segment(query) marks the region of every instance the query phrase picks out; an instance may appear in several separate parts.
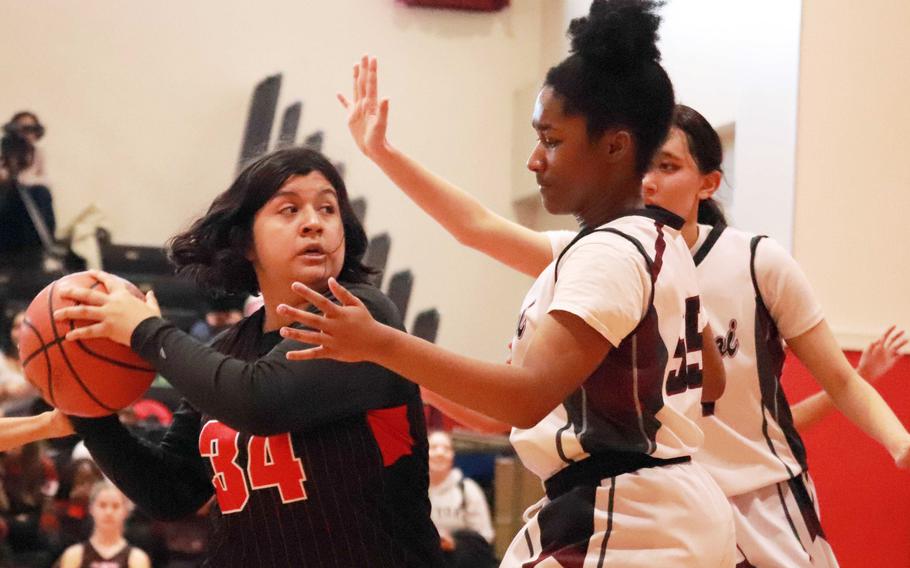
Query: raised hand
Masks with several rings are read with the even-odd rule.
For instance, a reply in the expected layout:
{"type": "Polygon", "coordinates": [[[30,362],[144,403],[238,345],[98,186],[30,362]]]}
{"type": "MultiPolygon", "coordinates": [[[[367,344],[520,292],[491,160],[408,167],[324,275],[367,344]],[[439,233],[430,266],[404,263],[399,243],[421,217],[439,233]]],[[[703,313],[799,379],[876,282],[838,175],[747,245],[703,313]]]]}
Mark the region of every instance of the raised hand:
{"type": "Polygon", "coordinates": [[[374,156],[386,147],[386,133],[389,103],[388,99],[378,100],[378,87],[377,60],[364,55],[360,62],[354,65],[353,72],[353,101],[349,101],[344,95],[338,93],[337,98],[348,112],[348,126],[352,136],[359,149],[368,157],[374,156]]]}
{"type": "Polygon", "coordinates": [[[78,340],[94,338],[107,338],[129,347],[133,331],[144,320],[150,317],[160,317],[161,312],[153,293],[149,292],[144,299],[139,298],[130,289],[130,285],[127,281],[102,271],[90,271],[91,275],[105,285],[107,293],[97,289],[83,288],[69,288],[61,290],[61,297],[82,303],[78,305],[55,310],[54,317],[56,321],[75,320],[89,320],[97,323],[77,328],[67,333],[66,340],[78,340]]]}
{"type": "Polygon", "coordinates": [[[870,382],[875,382],[892,368],[901,357],[900,351],[908,342],[908,338],[904,337],[904,330],[896,330],[896,326],[893,325],[886,330],[884,334],[865,348],[856,369],[858,374],[870,382]]]}
{"type": "Polygon", "coordinates": [[[330,289],[342,305],[338,305],[301,283],[295,282],[292,286],[293,291],[321,311],[322,315],[312,313],[284,304],[278,305],[278,312],[309,328],[305,330],[284,326],[279,333],[283,336],[316,347],[288,352],[286,356],[290,360],[303,360],[328,358],[346,362],[377,361],[379,356],[389,343],[389,331],[395,331],[376,321],[361,301],[332,278],[328,281],[330,289]]]}

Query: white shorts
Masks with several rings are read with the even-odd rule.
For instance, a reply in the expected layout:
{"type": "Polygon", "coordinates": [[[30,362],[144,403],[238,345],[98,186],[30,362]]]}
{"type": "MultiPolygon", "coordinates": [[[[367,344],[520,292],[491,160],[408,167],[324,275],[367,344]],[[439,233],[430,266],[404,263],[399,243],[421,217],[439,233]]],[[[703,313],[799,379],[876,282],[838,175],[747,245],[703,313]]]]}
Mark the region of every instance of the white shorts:
{"type": "Polygon", "coordinates": [[[513,540],[503,558],[501,568],[528,566],[544,568],[570,567],[587,568],[733,568],[735,552],[735,533],[730,505],[710,475],[699,464],[687,463],[647,468],[605,479],[596,487],[579,486],[552,500],[545,498],[525,512],[526,524],[513,540]]]}
{"type": "Polygon", "coordinates": [[[729,498],[732,506],[736,527],[737,551],[737,568],[785,567],[790,568],[836,568],[838,564],[820,524],[814,485],[806,472],[794,479],[788,480],[741,495],[729,498]]]}

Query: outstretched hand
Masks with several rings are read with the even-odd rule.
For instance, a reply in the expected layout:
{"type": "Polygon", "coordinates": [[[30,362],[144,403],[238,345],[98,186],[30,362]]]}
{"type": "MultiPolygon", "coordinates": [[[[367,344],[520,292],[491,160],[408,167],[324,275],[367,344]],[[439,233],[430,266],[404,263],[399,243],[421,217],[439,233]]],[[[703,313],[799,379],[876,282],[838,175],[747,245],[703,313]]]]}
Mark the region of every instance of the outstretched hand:
{"type": "Polygon", "coordinates": [[[137,297],[130,289],[130,284],[125,280],[105,272],[93,270],[90,274],[104,285],[107,291],[82,287],[65,288],[60,291],[61,297],[78,302],[79,305],[54,310],[54,319],[58,321],[77,320],[87,320],[95,322],[69,331],[66,336],[66,340],[81,340],[95,338],[107,338],[129,347],[133,331],[141,322],[150,317],[160,317],[161,313],[156,299],[151,291],[146,294],[144,299],[137,297]]]}
{"type": "Polygon", "coordinates": [[[378,100],[378,85],[377,60],[364,55],[359,63],[353,67],[353,101],[349,101],[344,95],[338,93],[337,98],[348,112],[348,126],[352,136],[359,149],[368,157],[374,156],[386,147],[386,134],[389,103],[388,99],[378,100]]]}
{"type": "Polygon", "coordinates": [[[361,300],[352,294],[333,278],[329,282],[329,288],[342,305],[338,305],[301,283],[295,282],[292,286],[293,291],[321,311],[321,315],[309,312],[284,304],[278,305],[278,312],[311,329],[303,330],[291,327],[282,327],[280,333],[284,337],[315,346],[310,348],[287,352],[288,360],[331,359],[347,362],[370,361],[376,362],[389,342],[389,328],[374,319],[361,300]]]}
{"type": "Polygon", "coordinates": [[[892,325],[878,339],[871,343],[864,349],[857,367],[857,373],[868,381],[875,382],[890,370],[901,357],[901,349],[907,345],[909,339],[904,337],[904,330],[896,330],[896,326],[892,325]]]}

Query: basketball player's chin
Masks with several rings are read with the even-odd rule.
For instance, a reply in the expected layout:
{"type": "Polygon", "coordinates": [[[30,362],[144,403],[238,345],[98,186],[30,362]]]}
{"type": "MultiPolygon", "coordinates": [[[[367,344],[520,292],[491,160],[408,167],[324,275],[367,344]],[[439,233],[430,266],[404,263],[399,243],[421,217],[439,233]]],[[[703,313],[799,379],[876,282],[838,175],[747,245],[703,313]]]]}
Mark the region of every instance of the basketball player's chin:
{"type": "Polygon", "coordinates": [[[562,215],[572,213],[571,209],[556,196],[551,189],[541,187],[540,193],[542,205],[547,212],[553,215],[562,215]]]}

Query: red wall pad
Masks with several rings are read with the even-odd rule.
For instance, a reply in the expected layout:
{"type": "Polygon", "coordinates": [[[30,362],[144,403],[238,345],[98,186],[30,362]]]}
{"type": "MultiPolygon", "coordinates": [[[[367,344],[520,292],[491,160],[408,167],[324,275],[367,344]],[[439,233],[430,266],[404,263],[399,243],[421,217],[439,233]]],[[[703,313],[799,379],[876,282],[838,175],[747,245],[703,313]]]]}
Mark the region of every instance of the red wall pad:
{"type": "Polygon", "coordinates": [[[421,7],[470,11],[492,12],[501,10],[509,6],[509,0],[400,0],[403,4],[413,7],[421,7]]]}

